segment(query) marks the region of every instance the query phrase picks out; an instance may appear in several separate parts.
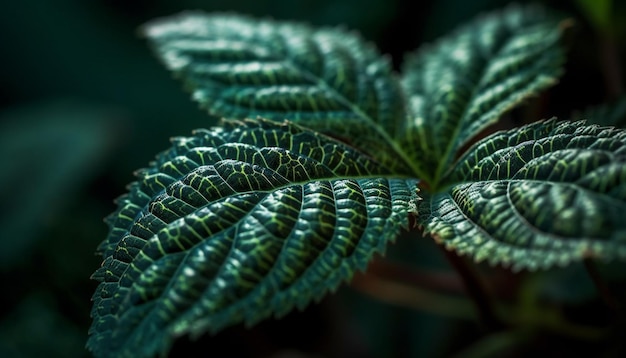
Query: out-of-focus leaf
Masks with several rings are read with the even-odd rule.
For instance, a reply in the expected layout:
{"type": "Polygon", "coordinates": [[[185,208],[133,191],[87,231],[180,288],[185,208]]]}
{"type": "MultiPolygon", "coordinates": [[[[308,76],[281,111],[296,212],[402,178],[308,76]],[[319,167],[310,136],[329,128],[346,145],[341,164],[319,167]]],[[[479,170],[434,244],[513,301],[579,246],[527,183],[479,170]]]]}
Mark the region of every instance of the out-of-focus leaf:
{"type": "Polygon", "coordinates": [[[381,57],[375,49],[354,33],[338,29],[314,29],[302,24],[254,19],[238,15],[184,13],[177,16],[154,21],[144,26],[144,33],[153,44],[159,57],[193,92],[193,98],[215,115],[230,118],[254,118],[258,116],[275,120],[290,120],[343,140],[375,157],[385,165],[410,172],[411,164],[406,153],[399,148],[395,140],[403,132],[398,132],[406,118],[404,95],[387,59],[381,57]]]}
{"type": "Polygon", "coordinates": [[[506,132],[499,132],[477,143],[459,162],[453,174],[456,180],[466,182],[452,186],[449,191],[435,194],[420,205],[419,214],[426,231],[449,249],[472,256],[475,260],[510,266],[514,269],[543,269],[587,258],[626,260],[626,157],[626,131],[586,124],[582,122],[559,122],[548,120],[506,132]]]}
{"type": "Polygon", "coordinates": [[[626,96],[623,96],[612,102],[588,108],[581,112],[574,113],[572,117],[575,119],[584,119],[591,123],[606,126],[614,126],[623,128],[626,124],[626,96]]]}
{"type": "Polygon", "coordinates": [[[582,9],[584,14],[588,17],[591,23],[598,29],[604,31],[609,30],[612,22],[611,18],[612,4],[612,0],[576,0],[578,6],[582,9]]]}
{"type": "Polygon", "coordinates": [[[35,357],[49,357],[53,358],[72,357],[88,357],[84,344],[85,334],[82,329],[74,325],[59,313],[53,298],[49,294],[35,293],[23,298],[22,302],[0,322],[0,356],[8,358],[35,357]]]}
{"type": "Polygon", "coordinates": [[[456,358],[494,358],[514,355],[515,349],[521,345],[527,343],[529,339],[529,333],[519,330],[513,330],[493,334],[486,336],[462,351],[451,357],[456,358]]]}
{"type": "Polygon", "coordinates": [[[432,45],[426,46],[410,57],[405,65],[403,83],[409,103],[411,120],[404,123],[401,132],[405,133],[402,148],[412,148],[411,156],[420,166],[419,172],[427,172],[432,175],[421,179],[428,179],[432,187],[438,187],[439,181],[450,167],[456,157],[458,150],[483,129],[497,121],[503,113],[518,105],[525,99],[554,84],[562,71],[563,51],[559,43],[563,29],[559,23],[545,13],[542,8],[513,6],[504,11],[482,17],[432,45]]]}
{"type": "Polygon", "coordinates": [[[43,228],[62,210],[67,198],[78,191],[93,175],[115,140],[112,126],[116,115],[112,110],[101,107],[66,101],[38,104],[4,113],[0,119],[0,154],[4,159],[3,168],[0,172],[0,196],[3,202],[0,212],[0,269],[7,269],[18,261],[22,261],[35,240],[39,238],[43,228]]]}
{"type": "Polygon", "coordinates": [[[241,322],[251,325],[271,315],[283,315],[295,307],[302,308],[350,278],[355,270],[364,269],[374,253],[383,251],[387,242],[394,240],[400,229],[408,226],[408,216],[417,198],[416,180],[403,177],[347,145],[289,122],[279,123],[263,120],[225,121],[224,127],[198,131],[191,137],[174,139],[173,148],[161,154],[149,169],[141,171],[139,181],[131,185],[130,193],[120,199],[118,211],[109,218],[111,232],[101,247],[106,261],[93,277],[101,282],[94,296],[93,319],[88,347],[96,356],[149,356],[166,351],[175,336],[187,333],[215,332],[227,326],[241,322]]]}
{"type": "Polygon", "coordinates": [[[598,292],[583,263],[573,264],[559,270],[551,270],[532,278],[533,282],[531,284],[536,286],[537,292],[532,292],[534,298],[538,297],[542,299],[561,304],[582,304],[586,301],[588,301],[597,296],[598,292]]]}

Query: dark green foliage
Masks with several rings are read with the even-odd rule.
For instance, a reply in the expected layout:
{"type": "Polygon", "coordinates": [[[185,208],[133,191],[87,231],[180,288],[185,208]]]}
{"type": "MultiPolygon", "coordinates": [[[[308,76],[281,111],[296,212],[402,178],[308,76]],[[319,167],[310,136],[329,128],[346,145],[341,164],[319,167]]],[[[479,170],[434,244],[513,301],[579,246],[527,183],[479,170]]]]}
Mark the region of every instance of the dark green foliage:
{"type": "Polygon", "coordinates": [[[455,179],[466,183],[453,186],[448,192],[435,194],[432,198],[421,202],[419,212],[427,231],[438,241],[462,254],[469,254],[478,261],[487,260],[493,264],[500,263],[518,270],[523,268],[534,269],[566,264],[583,258],[626,259],[626,222],[623,218],[626,207],[626,133],[620,130],[586,125],[582,122],[558,122],[550,120],[490,136],[478,143],[459,161],[454,172],[455,179]]]}
{"type": "Polygon", "coordinates": [[[208,330],[213,332],[243,320],[248,326],[273,314],[282,316],[294,307],[303,308],[351,276],[356,269],[363,269],[374,253],[383,251],[387,242],[394,239],[400,229],[408,227],[408,213],[416,197],[416,180],[386,179],[393,172],[339,142],[289,123],[280,124],[259,120],[242,122],[226,122],[222,128],[197,131],[193,137],[175,139],[173,148],[159,155],[151,167],[140,172],[141,179],[120,202],[118,211],[109,218],[111,233],[101,247],[106,261],[94,275],[101,283],[94,296],[94,320],[89,347],[100,355],[135,356],[139,346],[147,356],[167,349],[173,337],[184,333],[198,334],[208,330]]]}
{"type": "Polygon", "coordinates": [[[356,34],[338,29],[324,29],[316,30],[301,24],[256,20],[244,16],[194,13],[185,13],[177,17],[156,21],[145,26],[144,33],[152,42],[159,56],[168,68],[176,73],[192,91],[194,99],[216,116],[231,118],[253,118],[257,116],[280,121],[288,119],[324,133],[349,140],[356,146],[390,164],[400,167],[409,165],[408,158],[399,162],[397,156],[406,157],[394,143],[406,117],[404,99],[398,80],[391,70],[389,62],[356,34]]]}
{"type": "Polygon", "coordinates": [[[462,147],[479,132],[497,121],[503,114],[529,97],[554,84],[561,73],[563,54],[559,44],[562,29],[557,22],[538,7],[522,8],[513,5],[504,12],[480,18],[468,25],[457,30],[454,34],[420,50],[408,58],[404,68],[403,84],[407,94],[411,111],[408,120],[403,123],[403,147],[412,149],[411,156],[428,176],[421,179],[428,179],[432,186],[436,187],[462,147]]]}
{"type": "Polygon", "coordinates": [[[196,336],[242,322],[248,326],[273,315],[278,317],[319,299],[366,265],[415,218],[425,232],[452,251],[516,269],[545,269],[587,259],[626,259],[626,223],[621,219],[626,208],[626,131],[578,122],[539,121],[516,129],[491,134],[461,153],[476,136],[520,103],[556,82],[562,71],[563,53],[561,38],[565,23],[546,14],[540,7],[514,7],[488,15],[414,54],[406,64],[400,81],[387,61],[357,35],[340,29],[313,29],[305,25],[231,15],[188,13],[153,22],[142,28],[161,59],[184,82],[198,102],[213,115],[227,117],[220,127],[198,130],[189,137],[174,138],[172,147],[158,156],[118,202],[118,210],[108,218],[110,233],[99,249],[105,261],[92,277],[100,282],[95,292],[88,348],[98,356],[149,356],[166,353],[175,338],[184,334],[196,336]]]}

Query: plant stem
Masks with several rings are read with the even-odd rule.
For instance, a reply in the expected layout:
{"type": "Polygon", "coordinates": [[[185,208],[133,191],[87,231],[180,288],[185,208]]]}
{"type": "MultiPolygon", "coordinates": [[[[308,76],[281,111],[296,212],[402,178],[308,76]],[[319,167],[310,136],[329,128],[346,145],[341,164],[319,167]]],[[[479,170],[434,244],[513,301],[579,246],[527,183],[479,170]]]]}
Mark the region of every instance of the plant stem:
{"type": "Polygon", "coordinates": [[[424,288],[424,289],[438,292],[442,291],[448,293],[463,294],[465,291],[464,284],[458,276],[451,272],[434,271],[421,269],[400,263],[385,260],[375,259],[370,264],[367,271],[368,275],[373,275],[389,281],[401,282],[416,287],[424,288]]]}
{"type": "Polygon", "coordinates": [[[402,306],[411,309],[415,310],[463,320],[471,320],[476,318],[471,302],[466,299],[438,293],[428,290],[378,277],[369,273],[365,275],[358,273],[353,279],[350,286],[354,289],[373,298],[390,304],[402,306]]]}
{"type": "MultiPolygon", "coordinates": [[[[461,320],[473,320],[477,319],[475,304],[464,298],[460,298],[453,295],[440,293],[426,289],[380,277],[370,272],[366,274],[357,273],[349,286],[360,293],[389,304],[404,307],[409,309],[461,320]]],[[[559,308],[547,307],[521,313],[517,307],[506,304],[491,305],[506,318],[506,324],[498,322],[501,328],[508,327],[516,328],[528,331],[545,332],[550,332],[578,339],[591,341],[602,339],[609,332],[605,329],[574,324],[564,320],[560,313],[559,308]]]]}
{"type": "Polygon", "coordinates": [[[459,275],[463,281],[468,295],[473,301],[480,316],[482,322],[490,331],[499,331],[507,327],[496,315],[493,302],[485,284],[480,278],[472,267],[468,265],[464,258],[448,250],[441,246],[443,252],[449,262],[459,275]]]}

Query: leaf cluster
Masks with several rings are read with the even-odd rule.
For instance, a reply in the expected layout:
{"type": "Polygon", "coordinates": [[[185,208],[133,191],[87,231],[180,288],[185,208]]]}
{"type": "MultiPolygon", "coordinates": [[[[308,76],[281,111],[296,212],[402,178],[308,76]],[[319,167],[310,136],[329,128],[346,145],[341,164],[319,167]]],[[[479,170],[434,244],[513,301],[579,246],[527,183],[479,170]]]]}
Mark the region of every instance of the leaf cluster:
{"type": "Polygon", "coordinates": [[[175,138],[170,149],[158,155],[118,201],[118,209],[107,220],[111,231],[99,249],[105,260],[93,277],[100,282],[95,294],[88,348],[98,356],[150,356],[167,350],[176,336],[216,331],[239,322],[251,325],[272,315],[282,316],[294,307],[303,308],[365,268],[375,253],[379,253],[415,220],[435,240],[456,253],[519,270],[544,269],[586,259],[626,259],[626,131],[574,121],[543,120],[476,139],[507,112],[557,82],[564,60],[562,38],[566,22],[552,17],[540,7],[514,7],[482,17],[408,56],[400,76],[392,70],[389,61],[357,34],[341,29],[315,29],[302,24],[255,19],[238,15],[187,13],[149,23],[142,29],[162,61],[192,91],[192,97],[213,115],[227,118],[220,127],[198,130],[188,137],[175,138]]]}

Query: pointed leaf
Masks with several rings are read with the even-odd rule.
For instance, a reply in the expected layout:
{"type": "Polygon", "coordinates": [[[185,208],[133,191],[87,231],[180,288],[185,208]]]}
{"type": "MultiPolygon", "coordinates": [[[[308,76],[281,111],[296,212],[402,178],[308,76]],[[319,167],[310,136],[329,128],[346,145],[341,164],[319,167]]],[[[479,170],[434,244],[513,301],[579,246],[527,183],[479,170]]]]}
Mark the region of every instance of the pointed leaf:
{"type": "Polygon", "coordinates": [[[193,92],[193,98],[215,115],[230,118],[254,118],[258,116],[279,121],[287,119],[341,139],[348,140],[355,146],[377,156],[388,165],[409,167],[408,156],[399,150],[395,142],[396,132],[406,117],[404,99],[398,80],[392,73],[389,61],[381,57],[377,51],[356,34],[339,29],[314,29],[302,24],[255,19],[238,15],[187,13],[151,22],[144,27],[144,33],[154,46],[159,57],[169,69],[175,72],[193,92]]]}
{"type": "Polygon", "coordinates": [[[150,356],[166,350],[176,335],[214,332],[240,321],[250,325],[271,315],[283,315],[295,307],[302,308],[351,277],[355,270],[364,269],[374,253],[383,251],[387,242],[395,238],[400,229],[408,226],[408,215],[416,198],[416,179],[394,179],[391,171],[363,154],[335,140],[292,124],[250,120],[243,122],[225,122],[225,128],[197,131],[192,137],[175,139],[173,148],[160,155],[150,168],[140,173],[140,180],[132,185],[129,194],[121,198],[118,210],[108,219],[112,230],[101,248],[106,261],[93,277],[101,282],[94,296],[93,321],[88,348],[98,356],[150,356]]]}
{"type": "Polygon", "coordinates": [[[434,168],[430,181],[433,187],[437,187],[440,179],[453,162],[459,149],[483,129],[497,121],[503,113],[556,82],[562,71],[563,52],[559,43],[562,28],[539,8],[513,6],[503,12],[483,17],[460,29],[456,33],[420,50],[408,60],[405,66],[403,83],[410,103],[412,120],[406,123],[403,147],[416,149],[412,157],[422,165],[421,172],[434,168]]]}
{"type": "Polygon", "coordinates": [[[514,270],[545,268],[587,258],[614,259],[626,260],[626,221],[623,216],[626,211],[626,131],[575,122],[558,122],[552,120],[529,125],[520,129],[497,133],[479,142],[461,159],[454,173],[456,179],[465,183],[453,186],[448,192],[436,194],[421,203],[419,210],[422,223],[437,241],[462,254],[468,254],[478,261],[486,260],[493,264],[512,266],[514,270]]]}

